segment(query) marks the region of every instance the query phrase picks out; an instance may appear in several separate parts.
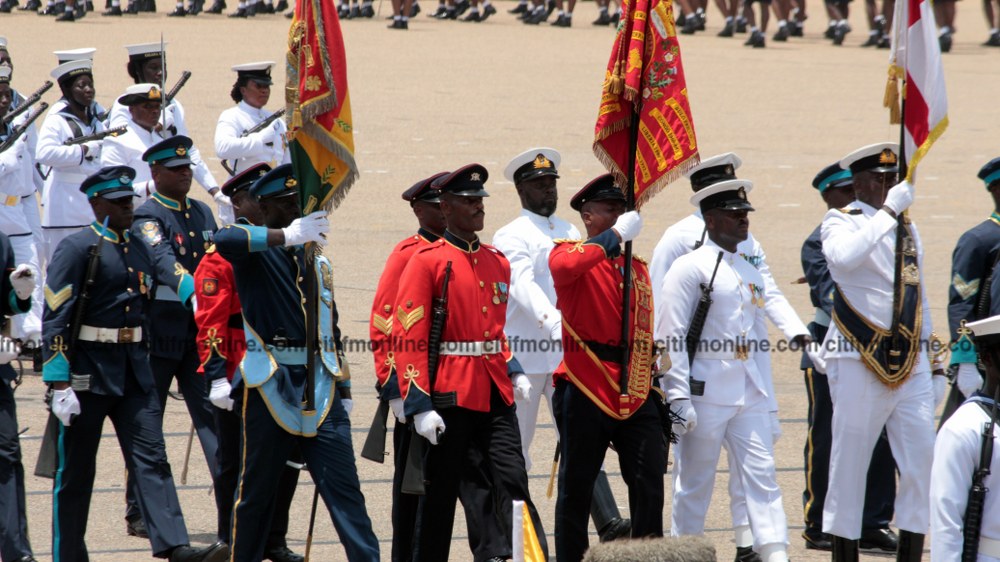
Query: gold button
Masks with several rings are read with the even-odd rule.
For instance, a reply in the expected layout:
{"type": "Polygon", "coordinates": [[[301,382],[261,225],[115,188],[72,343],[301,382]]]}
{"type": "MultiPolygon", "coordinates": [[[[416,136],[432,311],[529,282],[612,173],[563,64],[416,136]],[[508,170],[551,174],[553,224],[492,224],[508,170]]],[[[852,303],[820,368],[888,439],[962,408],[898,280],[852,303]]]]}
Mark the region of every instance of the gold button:
{"type": "Polygon", "coordinates": [[[196,234],[192,231],[190,231],[189,234],[189,236],[194,237],[195,235],[196,234]]]}
{"type": "Polygon", "coordinates": [[[128,267],[128,271],[130,272],[134,272],[134,269],[132,267],[128,267]]]}
{"type": "Polygon", "coordinates": [[[484,306],[482,309],[482,311],[484,314],[487,313],[488,308],[484,306]]]}
{"type": "Polygon", "coordinates": [[[128,247],[124,247],[123,250],[124,253],[128,253],[128,247]]]}
{"type": "Polygon", "coordinates": [[[308,299],[302,298],[301,301],[302,304],[306,304],[307,300],[308,299]]]}
{"type": "Polygon", "coordinates": [[[300,276],[301,277],[298,277],[297,281],[300,283],[304,281],[304,278],[300,276]]]}
{"type": "Polygon", "coordinates": [[[622,289],[624,288],[624,284],[623,283],[619,283],[619,287],[622,289]]]}
{"type": "Polygon", "coordinates": [[[190,214],[186,212],[185,213],[185,218],[190,218],[190,214]]]}
{"type": "Polygon", "coordinates": [[[196,251],[193,252],[193,257],[197,257],[198,256],[198,252],[196,251]]]}
{"type": "Polygon", "coordinates": [[[482,280],[481,282],[480,280],[479,285],[481,288],[484,287],[485,284],[482,280]]]}
{"type": "Polygon", "coordinates": [[[484,332],[484,337],[489,337],[490,334],[489,331],[485,331],[487,332],[484,332]]]}
{"type": "Polygon", "coordinates": [[[128,293],[132,293],[133,291],[133,289],[129,287],[128,289],[127,287],[127,291],[128,293]]]}
{"type": "Polygon", "coordinates": [[[130,307],[129,306],[125,306],[125,312],[129,312],[130,311],[130,307]]]}
{"type": "Polygon", "coordinates": [[[474,258],[473,261],[473,265],[478,264],[478,259],[474,258]]]}

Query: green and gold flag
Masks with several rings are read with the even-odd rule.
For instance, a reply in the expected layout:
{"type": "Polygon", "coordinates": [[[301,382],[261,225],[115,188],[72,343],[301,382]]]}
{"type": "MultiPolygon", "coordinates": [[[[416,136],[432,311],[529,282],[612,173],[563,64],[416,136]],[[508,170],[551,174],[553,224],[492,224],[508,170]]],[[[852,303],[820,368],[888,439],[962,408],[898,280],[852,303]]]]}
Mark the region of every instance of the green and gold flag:
{"type": "Polygon", "coordinates": [[[354,157],[353,130],[348,89],[344,43],[335,4],[327,0],[298,0],[289,33],[287,61],[286,114],[289,120],[288,145],[299,186],[304,214],[320,209],[330,210],[338,206],[359,176],[354,157]]]}

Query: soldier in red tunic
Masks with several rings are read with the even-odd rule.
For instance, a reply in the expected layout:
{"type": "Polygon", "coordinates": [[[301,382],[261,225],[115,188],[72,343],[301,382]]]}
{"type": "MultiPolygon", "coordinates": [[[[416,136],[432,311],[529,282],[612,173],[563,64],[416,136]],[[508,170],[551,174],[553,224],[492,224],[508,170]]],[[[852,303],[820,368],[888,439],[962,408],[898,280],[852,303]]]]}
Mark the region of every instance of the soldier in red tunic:
{"type": "Polygon", "coordinates": [[[621,340],[623,273],[624,262],[620,245],[637,237],[643,223],[637,211],[626,212],[625,198],[609,173],[593,180],[571,199],[571,207],[580,213],[590,239],[583,241],[557,240],[548,259],[563,320],[563,361],[555,372],[554,413],[559,432],[562,461],[559,471],[555,534],[559,562],[579,562],[588,547],[587,521],[594,485],[609,445],[614,444],[629,492],[632,537],[662,536],[662,515],[664,499],[663,473],[666,453],[659,410],[647,397],[650,393],[653,352],[652,322],[653,306],[650,279],[646,262],[633,257],[632,274],[630,350],[627,398],[620,395],[619,378],[624,350],[621,340]]]}
{"type": "MultiPolygon", "coordinates": [[[[479,450],[491,467],[495,493],[502,498],[526,502],[540,551],[548,553],[539,516],[531,501],[513,401],[512,373],[523,372],[511,354],[504,334],[510,267],[505,257],[496,248],[480,243],[476,233],[483,228],[486,168],[473,163],[435,181],[433,186],[441,191],[441,208],[448,226],[442,238],[414,254],[401,275],[394,309],[392,350],[406,416],[412,416],[416,433],[432,442],[425,463],[426,494],[421,509],[415,561],[448,561],[456,501],[461,481],[469,471],[469,449],[479,450]],[[447,317],[441,335],[436,373],[429,373],[428,341],[436,299],[440,298],[448,263],[452,268],[447,293],[447,317]]],[[[512,501],[500,501],[502,521],[507,539],[512,538],[512,501]]]]}

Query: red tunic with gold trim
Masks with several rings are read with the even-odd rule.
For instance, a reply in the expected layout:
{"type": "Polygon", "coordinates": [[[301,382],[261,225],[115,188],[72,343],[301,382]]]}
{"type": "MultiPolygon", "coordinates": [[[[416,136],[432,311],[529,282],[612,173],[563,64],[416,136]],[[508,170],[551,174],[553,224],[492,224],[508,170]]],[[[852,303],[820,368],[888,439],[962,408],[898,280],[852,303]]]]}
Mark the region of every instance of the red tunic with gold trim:
{"type": "Polygon", "coordinates": [[[584,242],[557,240],[548,258],[557,296],[557,306],[563,314],[563,360],[553,376],[567,380],[583,391],[603,412],[616,419],[626,419],[644,403],[650,391],[653,350],[652,323],[653,308],[650,276],[645,261],[633,257],[631,309],[631,349],[629,367],[628,399],[621,399],[619,391],[623,278],[624,259],[619,252],[619,240],[613,231],[609,230],[584,242]]]}
{"type": "Polygon", "coordinates": [[[214,245],[209,248],[194,274],[197,305],[195,320],[198,329],[197,338],[199,355],[201,362],[198,372],[203,373],[209,381],[225,377],[231,381],[236,370],[246,351],[246,346],[241,305],[236,289],[232,264],[218,253],[214,245]]]}
{"type": "Polygon", "coordinates": [[[381,399],[387,401],[401,396],[396,377],[394,355],[390,348],[396,297],[402,272],[415,252],[426,247],[438,239],[437,236],[421,228],[418,233],[399,242],[387,259],[377,287],[370,318],[370,338],[373,352],[376,376],[381,399]]]}
{"type": "Polygon", "coordinates": [[[439,406],[449,401],[454,405],[483,413],[490,410],[491,386],[496,385],[505,403],[513,403],[513,390],[507,363],[511,356],[504,331],[510,274],[509,262],[497,249],[477,241],[470,244],[446,232],[443,238],[415,253],[402,274],[396,298],[392,348],[406,414],[413,415],[433,409],[427,372],[428,359],[427,346],[435,298],[440,296],[447,262],[452,262],[452,272],[448,288],[447,317],[442,335],[442,347],[452,348],[452,352],[440,356],[433,390],[439,406]]]}

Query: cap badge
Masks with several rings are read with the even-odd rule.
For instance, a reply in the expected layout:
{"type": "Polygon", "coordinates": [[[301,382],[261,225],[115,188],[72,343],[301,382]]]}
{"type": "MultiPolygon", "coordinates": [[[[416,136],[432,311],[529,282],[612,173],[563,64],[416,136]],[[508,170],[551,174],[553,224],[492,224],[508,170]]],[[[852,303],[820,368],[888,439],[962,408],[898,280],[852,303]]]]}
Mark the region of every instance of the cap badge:
{"type": "Polygon", "coordinates": [[[731,165],[727,165],[725,168],[725,173],[728,175],[734,175],[735,171],[734,172],[734,167],[731,165]]]}
{"type": "Polygon", "coordinates": [[[741,187],[738,190],[738,196],[740,200],[746,201],[747,199],[745,188],[741,187]]]}
{"type": "Polygon", "coordinates": [[[297,185],[297,181],[294,177],[291,177],[287,178],[284,184],[286,188],[287,188],[291,189],[296,187],[297,185]]]}
{"type": "Polygon", "coordinates": [[[127,185],[131,182],[131,178],[127,175],[123,175],[119,177],[119,182],[123,185],[127,185]]]}
{"type": "Polygon", "coordinates": [[[470,181],[480,182],[481,181],[481,174],[477,172],[474,172],[470,174],[470,181]]]}
{"type": "Polygon", "coordinates": [[[176,156],[185,156],[187,153],[187,149],[183,146],[178,146],[175,151],[176,156]]]}
{"type": "Polygon", "coordinates": [[[897,164],[897,158],[895,154],[891,149],[885,148],[881,153],[879,157],[879,164],[897,164]]]}
{"type": "Polygon", "coordinates": [[[158,100],[161,98],[160,91],[157,87],[154,86],[149,89],[148,95],[149,100],[158,100]]]}
{"type": "Polygon", "coordinates": [[[538,154],[535,159],[533,163],[534,169],[547,169],[553,167],[552,162],[548,159],[542,154],[538,154]]]}

